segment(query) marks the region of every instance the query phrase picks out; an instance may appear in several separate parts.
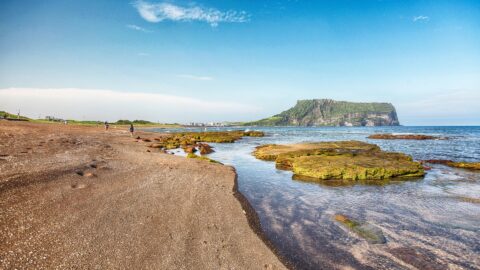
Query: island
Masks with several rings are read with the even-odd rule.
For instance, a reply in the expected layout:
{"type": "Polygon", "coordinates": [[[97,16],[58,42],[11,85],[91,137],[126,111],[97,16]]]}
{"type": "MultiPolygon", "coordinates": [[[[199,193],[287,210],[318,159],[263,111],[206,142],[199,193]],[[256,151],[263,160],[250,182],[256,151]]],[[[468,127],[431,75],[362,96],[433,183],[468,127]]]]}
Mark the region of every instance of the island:
{"type": "Polygon", "coordinates": [[[253,126],[396,126],[400,125],[395,108],[391,103],[378,103],[374,102],[368,103],[337,101],[330,99],[313,99],[311,100],[298,100],[295,106],[281,113],[274,116],[256,121],[244,123],[244,125],[253,126]]]}

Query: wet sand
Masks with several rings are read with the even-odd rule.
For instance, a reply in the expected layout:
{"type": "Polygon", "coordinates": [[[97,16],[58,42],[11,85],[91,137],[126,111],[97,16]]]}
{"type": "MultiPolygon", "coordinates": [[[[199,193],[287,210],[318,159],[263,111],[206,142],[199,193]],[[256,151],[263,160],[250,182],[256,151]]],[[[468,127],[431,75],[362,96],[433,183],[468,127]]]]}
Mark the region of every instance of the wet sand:
{"type": "Polygon", "coordinates": [[[7,269],[72,269],[285,269],[282,263],[252,229],[258,221],[248,204],[236,190],[236,174],[232,167],[160,153],[151,148],[149,153],[145,142],[136,142],[127,131],[113,128],[106,133],[102,127],[67,126],[54,124],[37,124],[21,122],[10,122],[2,120],[0,124],[0,269],[7,269]]]}

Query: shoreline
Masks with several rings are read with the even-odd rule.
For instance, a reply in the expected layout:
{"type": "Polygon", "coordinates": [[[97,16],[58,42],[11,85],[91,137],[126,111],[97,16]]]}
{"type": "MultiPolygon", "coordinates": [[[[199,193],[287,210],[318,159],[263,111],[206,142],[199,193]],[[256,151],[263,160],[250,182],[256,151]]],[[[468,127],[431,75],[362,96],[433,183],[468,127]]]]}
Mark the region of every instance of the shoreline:
{"type": "MultiPolygon", "coordinates": [[[[243,195],[238,190],[237,175],[233,167],[209,163],[161,153],[147,152],[146,144],[134,141],[126,131],[114,130],[106,132],[102,129],[91,127],[45,125],[36,123],[0,122],[0,194],[0,228],[4,233],[0,238],[1,268],[29,267],[40,268],[69,267],[91,268],[196,268],[285,269],[284,259],[280,257],[262,233],[257,214],[243,195]]],[[[153,136],[151,132],[139,131],[140,136],[153,136]]]]}
{"type": "Polygon", "coordinates": [[[275,255],[283,264],[287,269],[295,269],[294,264],[285,257],[280,254],[278,249],[270,240],[267,236],[264,230],[262,229],[260,220],[257,213],[246,197],[238,189],[238,175],[236,172],[236,168],[232,167],[234,171],[235,175],[234,186],[232,190],[234,193],[235,198],[239,201],[243,210],[245,211],[247,220],[249,225],[252,230],[262,241],[275,255]]]}

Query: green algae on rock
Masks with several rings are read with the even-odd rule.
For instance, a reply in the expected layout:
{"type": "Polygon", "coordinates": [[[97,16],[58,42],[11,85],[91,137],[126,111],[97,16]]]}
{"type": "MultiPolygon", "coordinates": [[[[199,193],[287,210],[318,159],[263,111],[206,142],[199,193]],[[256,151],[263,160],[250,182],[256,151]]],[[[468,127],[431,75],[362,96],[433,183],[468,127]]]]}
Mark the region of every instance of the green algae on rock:
{"type": "Polygon", "coordinates": [[[319,180],[339,179],[352,181],[367,180],[381,180],[396,177],[419,177],[424,175],[424,170],[420,163],[413,161],[411,157],[402,153],[384,152],[377,145],[356,141],[341,141],[337,142],[329,142],[309,143],[286,145],[265,145],[257,147],[253,154],[257,158],[276,162],[276,168],[287,170],[292,170],[295,176],[299,176],[319,180]]]}
{"type": "Polygon", "coordinates": [[[359,141],[336,141],[332,142],[303,143],[286,145],[268,144],[256,147],[254,152],[254,156],[263,160],[275,161],[280,155],[285,154],[284,158],[287,157],[293,157],[307,155],[305,156],[315,155],[316,153],[350,151],[354,153],[362,151],[375,151],[380,149],[377,145],[359,142],[359,141]]]}
{"type": "Polygon", "coordinates": [[[452,167],[467,169],[472,170],[480,170],[480,162],[456,162],[449,160],[424,160],[423,162],[435,164],[440,164],[452,167]]]}
{"type": "Polygon", "coordinates": [[[204,143],[232,143],[246,136],[256,137],[260,137],[264,136],[264,133],[260,131],[227,131],[223,132],[186,132],[174,133],[158,138],[153,139],[157,142],[150,144],[149,147],[154,148],[161,148],[167,150],[181,148],[179,147],[185,148],[188,146],[197,146],[202,149],[201,143],[203,143],[204,152],[212,152],[214,151],[210,148],[207,149],[207,145],[204,143]]]}
{"type": "Polygon", "coordinates": [[[187,158],[192,158],[202,160],[213,163],[222,164],[222,163],[217,161],[204,156],[199,156],[193,153],[188,153],[187,156],[187,158]]]}
{"type": "Polygon", "coordinates": [[[231,131],[219,132],[213,131],[215,132],[197,132],[177,133],[173,135],[183,137],[188,137],[193,139],[197,141],[205,142],[218,143],[232,143],[244,137],[263,137],[264,133],[260,131],[231,131]]]}

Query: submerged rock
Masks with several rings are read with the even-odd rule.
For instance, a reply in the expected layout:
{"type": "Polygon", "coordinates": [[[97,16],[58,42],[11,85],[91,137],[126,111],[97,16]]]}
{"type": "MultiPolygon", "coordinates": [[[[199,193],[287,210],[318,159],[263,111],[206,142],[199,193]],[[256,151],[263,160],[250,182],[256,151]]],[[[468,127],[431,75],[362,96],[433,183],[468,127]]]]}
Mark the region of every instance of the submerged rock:
{"type": "Polygon", "coordinates": [[[456,198],[461,201],[464,202],[479,204],[480,204],[480,198],[476,198],[464,196],[457,196],[456,198]]]}
{"type": "Polygon", "coordinates": [[[386,239],[383,234],[382,230],[377,227],[367,223],[361,223],[351,219],[345,216],[340,214],[335,214],[334,219],[359,236],[363,238],[368,242],[372,244],[382,244],[386,243],[386,239]]]}
{"type": "Polygon", "coordinates": [[[392,134],[373,134],[367,137],[370,139],[377,139],[392,140],[396,139],[401,140],[432,140],[447,139],[447,138],[435,136],[426,135],[418,134],[400,134],[396,135],[392,134]]]}
{"type": "Polygon", "coordinates": [[[280,169],[292,170],[296,176],[320,180],[338,179],[354,181],[363,180],[381,180],[396,177],[418,177],[424,175],[424,170],[421,164],[412,160],[410,156],[401,153],[385,152],[380,149],[377,145],[356,141],[341,141],[337,142],[328,142],[310,143],[286,145],[265,145],[257,147],[253,154],[257,158],[276,162],[276,166],[280,169]]]}

